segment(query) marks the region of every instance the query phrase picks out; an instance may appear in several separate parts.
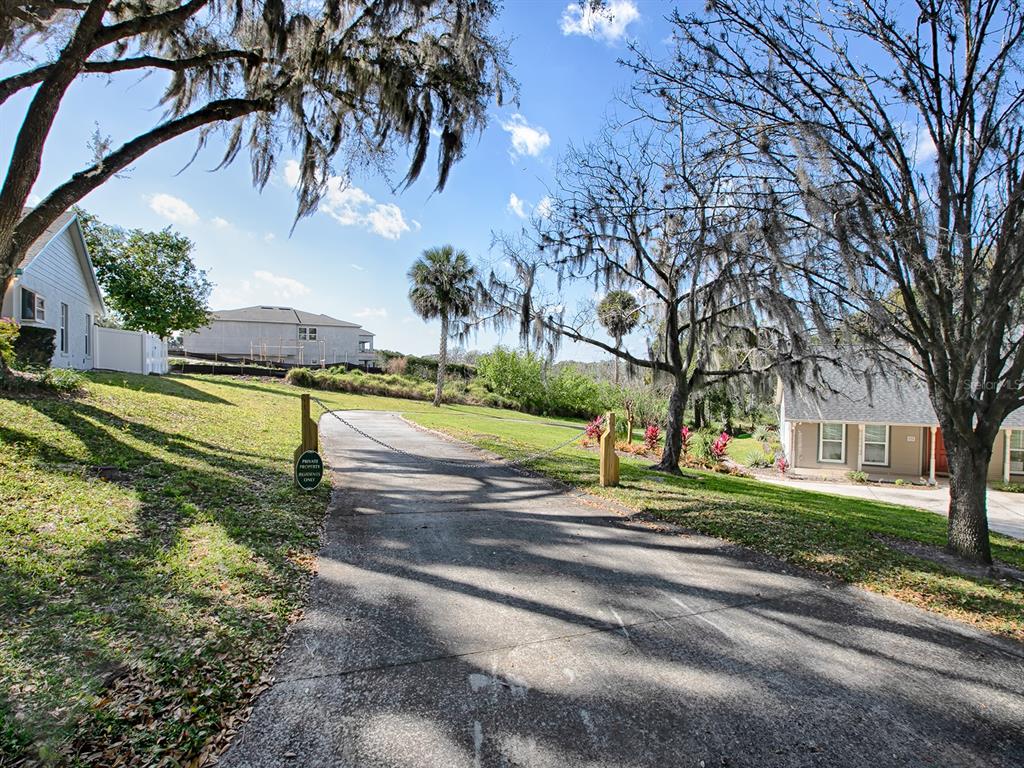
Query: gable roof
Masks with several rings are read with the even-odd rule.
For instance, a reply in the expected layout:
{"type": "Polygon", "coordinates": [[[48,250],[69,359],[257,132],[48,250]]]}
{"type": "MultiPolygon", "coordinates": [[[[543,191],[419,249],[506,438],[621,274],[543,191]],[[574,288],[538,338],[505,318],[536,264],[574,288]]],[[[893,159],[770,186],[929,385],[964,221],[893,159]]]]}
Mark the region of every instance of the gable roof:
{"type": "MultiPolygon", "coordinates": [[[[77,217],[73,211],[65,211],[52,222],[44,231],[42,235],[31,244],[21,262],[18,266],[23,269],[57,236],[77,217]]],[[[25,213],[32,209],[25,209],[25,213]]]]}
{"type": "Polygon", "coordinates": [[[305,325],[327,327],[338,327],[361,328],[358,324],[340,320],[326,315],[311,313],[289,307],[279,307],[262,305],[230,310],[215,311],[212,315],[212,319],[238,322],[279,323],[294,325],[305,325]]]}
{"type": "MultiPolygon", "coordinates": [[[[788,382],[783,385],[784,413],[786,421],[835,422],[932,426],[939,423],[928,394],[926,384],[919,378],[907,372],[889,372],[884,376],[876,372],[842,369],[827,364],[821,368],[822,387],[812,388],[800,382],[788,382]]],[[[1024,427],[1024,408],[1010,414],[1003,423],[1007,427],[1024,427]]]]}
{"type": "MultiPolygon", "coordinates": [[[[66,230],[72,232],[76,253],[83,274],[90,289],[102,312],[106,312],[103,296],[81,227],[77,215],[72,209],[59,215],[30,246],[18,267],[19,271],[29,267],[34,259],[52,242],[66,230]]],[[[22,213],[26,213],[32,208],[25,208],[22,213]]]]}

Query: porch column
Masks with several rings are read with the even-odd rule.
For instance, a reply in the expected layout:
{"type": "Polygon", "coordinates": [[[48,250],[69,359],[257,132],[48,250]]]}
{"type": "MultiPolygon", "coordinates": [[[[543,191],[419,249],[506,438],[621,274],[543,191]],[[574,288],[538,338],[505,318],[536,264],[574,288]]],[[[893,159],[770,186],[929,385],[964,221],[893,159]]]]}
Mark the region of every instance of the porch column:
{"type": "Polygon", "coordinates": [[[1003,483],[1010,483],[1010,470],[1011,466],[1010,457],[1010,451],[1012,430],[1006,429],[1004,432],[1004,451],[1003,474],[1003,483]]]}
{"type": "Polygon", "coordinates": [[[857,424],[857,470],[858,472],[862,471],[863,463],[863,452],[865,424],[857,424]]]}
{"type": "Polygon", "coordinates": [[[930,458],[929,469],[929,485],[936,485],[936,458],[935,454],[936,450],[936,441],[937,427],[933,426],[930,429],[930,447],[929,454],[930,458]]]}
{"type": "Polygon", "coordinates": [[[791,435],[790,448],[792,455],[787,457],[791,467],[796,467],[798,462],[799,452],[798,440],[800,422],[793,422],[791,425],[791,435]]]}

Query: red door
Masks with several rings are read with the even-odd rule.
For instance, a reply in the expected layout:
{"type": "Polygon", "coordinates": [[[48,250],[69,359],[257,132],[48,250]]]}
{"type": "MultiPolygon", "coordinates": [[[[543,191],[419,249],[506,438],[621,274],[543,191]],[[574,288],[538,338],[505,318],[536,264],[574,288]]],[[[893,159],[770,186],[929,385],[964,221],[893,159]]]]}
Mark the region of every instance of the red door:
{"type": "MultiPolygon", "coordinates": [[[[935,468],[936,474],[948,475],[948,464],[947,453],[945,448],[941,429],[938,429],[935,437],[935,468]]],[[[929,428],[925,429],[926,448],[924,455],[924,464],[922,469],[922,473],[927,476],[930,469],[930,456],[931,444],[929,428]]]]}

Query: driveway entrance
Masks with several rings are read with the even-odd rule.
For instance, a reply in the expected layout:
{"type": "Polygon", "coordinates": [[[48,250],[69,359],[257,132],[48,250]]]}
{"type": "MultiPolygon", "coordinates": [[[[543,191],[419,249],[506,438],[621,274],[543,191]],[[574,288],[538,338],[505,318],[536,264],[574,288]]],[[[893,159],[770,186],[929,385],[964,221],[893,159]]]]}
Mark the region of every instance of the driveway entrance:
{"type": "Polygon", "coordinates": [[[1024,648],[898,602],[815,577],[712,538],[663,534],[625,521],[622,515],[549,483],[484,461],[468,449],[413,428],[393,414],[348,412],[344,416],[373,437],[409,452],[401,455],[354,433],[326,414],[320,426],[335,489],[308,610],[296,627],[266,689],[221,766],[398,766],[417,767],[542,766],[554,768],[646,766],[1024,766],[1024,648]]]}

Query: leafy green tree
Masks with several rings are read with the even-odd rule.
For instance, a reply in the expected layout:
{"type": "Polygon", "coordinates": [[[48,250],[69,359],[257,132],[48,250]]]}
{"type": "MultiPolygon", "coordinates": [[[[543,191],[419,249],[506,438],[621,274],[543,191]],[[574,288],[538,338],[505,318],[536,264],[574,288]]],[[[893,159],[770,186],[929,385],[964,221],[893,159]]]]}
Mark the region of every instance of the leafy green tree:
{"type": "MultiPolygon", "coordinates": [[[[622,339],[636,328],[640,318],[640,306],[631,292],[623,290],[615,290],[609,292],[597,306],[598,319],[601,324],[614,340],[616,350],[621,349],[622,339]]],[[[619,370],[618,357],[613,357],[614,369],[614,381],[617,386],[619,382],[619,370]]]]}
{"type": "Polygon", "coordinates": [[[531,352],[519,352],[499,346],[489,353],[482,355],[477,362],[477,376],[489,390],[505,398],[516,401],[521,407],[529,411],[537,412],[543,409],[546,398],[542,358],[531,352]]]}
{"type": "Polygon", "coordinates": [[[414,310],[423,320],[441,319],[441,328],[435,396],[433,406],[440,406],[447,363],[447,342],[452,333],[452,323],[467,319],[475,307],[475,283],[476,273],[465,251],[456,251],[450,244],[425,250],[420,258],[413,264],[408,273],[412,285],[409,292],[409,299],[414,310]]]}
{"type": "Polygon", "coordinates": [[[147,331],[166,339],[173,331],[188,331],[204,326],[208,320],[208,300],[212,287],[204,271],[197,268],[192,259],[193,242],[168,227],[158,232],[149,232],[139,229],[128,230],[104,224],[90,214],[79,212],[87,245],[108,305],[117,313],[124,328],[147,331]]]}

